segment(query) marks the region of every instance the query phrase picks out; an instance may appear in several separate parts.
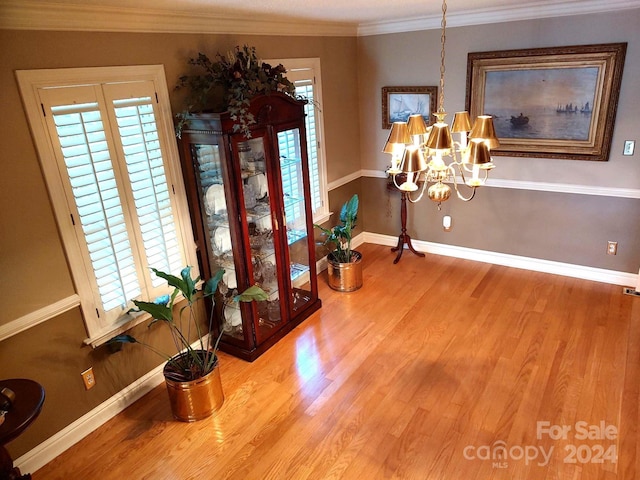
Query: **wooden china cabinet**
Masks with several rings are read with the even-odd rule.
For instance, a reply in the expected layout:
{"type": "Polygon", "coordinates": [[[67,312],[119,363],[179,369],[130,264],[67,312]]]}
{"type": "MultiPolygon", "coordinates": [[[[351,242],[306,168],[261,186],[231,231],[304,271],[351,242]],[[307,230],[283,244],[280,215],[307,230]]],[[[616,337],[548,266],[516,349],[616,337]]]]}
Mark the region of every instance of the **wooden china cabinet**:
{"type": "Polygon", "coordinates": [[[252,98],[249,110],[257,122],[251,126],[251,137],[247,138],[243,133],[234,131],[234,123],[228,113],[192,115],[179,140],[181,157],[197,251],[201,277],[206,280],[221,267],[225,270],[221,292],[224,298],[217,298],[217,328],[224,332],[220,345],[221,350],[252,362],[322,305],[318,295],[304,112],[304,103],[283,94],[274,94],[252,98]],[[233,294],[257,283],[269,294],[268,302],[232,303],[233,294]],[[220,304],[223,300],[227,305],[222,319],[220,304]]]}

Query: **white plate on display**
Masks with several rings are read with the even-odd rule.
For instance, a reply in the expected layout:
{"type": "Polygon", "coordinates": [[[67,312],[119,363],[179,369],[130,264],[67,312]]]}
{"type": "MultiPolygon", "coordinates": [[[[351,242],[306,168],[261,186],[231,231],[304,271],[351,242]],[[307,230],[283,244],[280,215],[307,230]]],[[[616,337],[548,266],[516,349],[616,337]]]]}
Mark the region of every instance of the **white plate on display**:
{"type": "Polygon", "coordinates": [[[231,239],[229,229],[224,227],[218,227],[214,232],[213,237],[213,241],[215,249],[219,252],[223,253],[231,250],[231,239]]]}
{"type": "Polygon", "coordinates": [[[253,188],[256,199],[261,199],[267,194],[268,186],[266,175],[262,173],[249,177],[247,181],[253,188]]]}
{"type": "Polygon", "coordinates": [[[210,186],[207,190],[205,194],[205,209],[207,214],[210,215],[221,213],[226,211],[226,204],[224,194],[224,186],[221,184],[215,184],[210,186]]]}

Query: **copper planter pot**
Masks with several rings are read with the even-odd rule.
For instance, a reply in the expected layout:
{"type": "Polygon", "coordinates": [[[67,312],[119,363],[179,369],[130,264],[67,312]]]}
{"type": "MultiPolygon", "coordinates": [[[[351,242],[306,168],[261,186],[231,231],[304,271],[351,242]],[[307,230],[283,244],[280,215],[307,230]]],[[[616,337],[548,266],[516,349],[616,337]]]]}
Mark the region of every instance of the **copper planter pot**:
{"type": "Polygon", "coordinates": [[[165,381],[170,401],[172,413],[175,419],[186,422],[194,422],[208,417],[220,409],[224,402],[224,394],[222,388],[219,365],[217,363],[213,370],[202,377],[195,380],[183,382],[171,380],[165,377],[165,381]]]}
{"type": "Polygon", "coordinates": [[[330,252],[327,257],[328,265],[328,283],[331,288],[338,291],[347,292],[355,291],[363,286],[362,271],[362,255],[359,251],[352,250],[352,255],[353,261],[348,263],[337,262],[330,252]]]}

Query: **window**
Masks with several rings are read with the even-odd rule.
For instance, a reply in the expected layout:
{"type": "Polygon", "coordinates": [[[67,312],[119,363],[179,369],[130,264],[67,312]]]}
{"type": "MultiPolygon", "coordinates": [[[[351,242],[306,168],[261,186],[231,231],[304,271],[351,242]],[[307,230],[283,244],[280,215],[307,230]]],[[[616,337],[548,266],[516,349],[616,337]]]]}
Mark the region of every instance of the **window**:
{"type": "Polygon", "coordinates": [[[304,225],[306,220],[303,209],[304,205],[302,200],[304,200],[302,179],[301,150],[299,129],[278,132],[278,149],[280,157],[280,166],[283,192],[285,199],[285,216],[287,220],[287,225],[291,243],[299,238],[292,233],[299,229],[304,229],[304,225]]]}
{"type": "MultiPolygon", "coordinates": [[[[265,60],[271,64],[283,64],[287,70],[286,77],[296,85],[296,94],[304,97],[309,101],[305,106],[308,157],[309,161],[311,201],[314,223],[321,223],[329,217],[328,206],[328,196],[326,182],[326,169],[325,152],[323,138],[323,126],[321,112],[322,98],[321,85],[320,62],[319,58],[301,58],[299,59],[283,59],[265,60]]],[[[283,179],[299,177],[300,173],[284,170],[291,167],[283,163],[283,179]]],[[[294,184],[291,191],[298,191],[294,184]]],[[[281,144],[281,151],[287,151],[285,147],[285,150],[281,144]]],[[[287,212],[288,219],[291,212],[287,212]]]]}
{"type": "Polygon", "coordinates": [[[193,255],[184,245],[193,245],[189,227],[180,220],[189,218],[185,200],[162,66],[150,66],[18,72],[18,78],[75,285],[78,292],[90,342],[95,345],[105,341],[118,331],[130,326],[134,320],[128,313],[134,299],[151,299],[168,292],[166,282],[152,274],[150,267],[178,274],[185,265],[194,265],[193,255]]]}

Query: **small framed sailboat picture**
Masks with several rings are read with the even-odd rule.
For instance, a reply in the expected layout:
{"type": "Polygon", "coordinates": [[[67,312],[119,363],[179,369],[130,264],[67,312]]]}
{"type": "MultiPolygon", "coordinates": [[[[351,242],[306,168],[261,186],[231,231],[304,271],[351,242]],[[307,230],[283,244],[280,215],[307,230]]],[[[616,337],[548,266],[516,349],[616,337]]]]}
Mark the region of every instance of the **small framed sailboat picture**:
{"type": "Polygon", "coordinates": [[[521,157],[536,157],[583,160],[607,161],[609,157],[626,50],[626,43],[606,44],[468,53],[466,103],[472,119],[479,115],[491,115],[500,145],[492,154],[521,157]]]}
{"type": "Polygon", "coordinates": [[[433,86],[415,86],[411,87],[382,87],[382,129],[390,129],[393,122],[407,122],[410,115],[417,114],[421,114],[424,118],[426,124],[431,125],[435,118],[432,114],[435,113],[437,92],[437,87],[433,86]]]}

